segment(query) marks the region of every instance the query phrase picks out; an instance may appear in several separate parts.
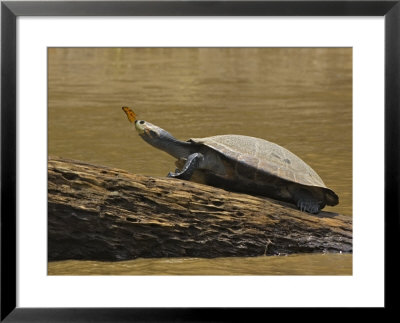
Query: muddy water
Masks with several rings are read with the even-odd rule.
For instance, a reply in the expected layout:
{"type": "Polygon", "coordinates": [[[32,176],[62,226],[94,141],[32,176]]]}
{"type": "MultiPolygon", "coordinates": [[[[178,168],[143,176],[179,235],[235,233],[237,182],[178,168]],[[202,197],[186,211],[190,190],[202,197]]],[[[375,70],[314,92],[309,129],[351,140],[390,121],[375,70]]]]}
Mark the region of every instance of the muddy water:
{"type": "Polygon", "coordinates": [[[48,272],[51,275],[143,275],[143,273],[150,275],[197,275],[200,273],[206,275],[322,275],[327,274],[320,269],[328,265],[336,269],[331,271],[330,275],[349,275],[352,271],[351,255],[347,254],[324,255],[314,254],[299,254],[301,255],[277,256],[267,256],[243,258],[239,257],[235,258],[217,258],[205,260],[200,258],[173,258],[147,259],[140,259],[115,263],[110,262],[82,261],[73,261],[73,260],[53,262],[49,263],[48,272]]]}
{"type": "MultiPolygon", "coordinates": [[[[132,107],[139,117],[164,128],[180,139],[225,134],[240,134],[263,138],[286,147],[307,162],[340,197],[340,205],[325,209],[352,217],[352,50],[347,48],[125,48],[51,48],[48,53],[49,71],[48,148],[49,154],[124,169],[131,172],[155,176],[164,176],[175,169],[174,158],[149,146],[137,136],[120,108],[125,105],[132,107]]],[[[308,271],[310,254],[278,259],[280,269],[265,265],[265,260],[251,262],[248,258],[209,260],[200,259],[174,262],[167,259],[125,262],[122,268],[131,267],[133,273],[138,267],[141,274],[156,274],[154,268],[163,263],[173,267],[172,273],[207,274],[216,262],[224,263],[226,268],[235,267],[240,273],[249,273],[282,274],[282,268],[293,266],[308,271]],[[256,267],[253,272],[248,270],[249,263],[256,267]],[[234,266],[225,265],[231,261],[234,266]]],[[[90,262],[71,262],[51,263],[51,274],[61,273],[72,268],[78,273],[95,274],[117,273],[122,269],[118,263],[97,263],[91,267],[90,262]]],[[[340,269],[332,265],[340,255],[313,255],[313,274],[351,274],[351,256],[342,256],[340,269]]]]}

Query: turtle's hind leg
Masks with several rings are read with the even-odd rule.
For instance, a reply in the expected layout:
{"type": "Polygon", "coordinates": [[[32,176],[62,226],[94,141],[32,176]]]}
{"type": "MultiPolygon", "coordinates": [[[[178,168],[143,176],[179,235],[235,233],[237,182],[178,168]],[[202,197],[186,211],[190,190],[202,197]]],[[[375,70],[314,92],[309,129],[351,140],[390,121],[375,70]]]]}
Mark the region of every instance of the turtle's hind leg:
{"type": "Polygon", "coordinates": [[[294,193],[294,197],[296,204],[300,211],[314,214],[318,214],[319,213],[321,209],[325,207],[325,203],[314,196],[310,191],[303,189],[299,189],[294,193]]]}
{"type": "Polygon", "coordinates": [[[297,201],[297,207],[298,207],[300,211],[314,214],[318,214],[320,212],[321,208],[320,202],[315,200],[305,200],[301,199],[297,201]]]}
{"type": "Polygon", "coordinates": [[[181,171],[177,170],[173,173],[169,172],[167,176],[169,177],[182,179],[186,180],[190,180],[195,170],[198,169],[201,163],[204,159],[204,156],[200,153],[194,153],[190,155],[189,155],[186,162],[183,167],[181,171]]]}

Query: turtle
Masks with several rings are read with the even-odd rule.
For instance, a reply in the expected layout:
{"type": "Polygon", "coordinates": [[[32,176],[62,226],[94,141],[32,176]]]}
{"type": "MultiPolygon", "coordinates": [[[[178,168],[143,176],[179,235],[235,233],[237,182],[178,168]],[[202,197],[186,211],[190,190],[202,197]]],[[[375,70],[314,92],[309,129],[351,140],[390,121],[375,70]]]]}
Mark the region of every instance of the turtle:
{"type": "Polygon", "coordinates": [[[169,172],[167,176],[172,178],[195,181],[227,190],[263,196],[295,205],[301,211],[317,215],[326,205],[334,206],[340,202],[337,194],[326,186],[320,177],[312,168],[296,155],[278,144],[262,139],[248,136],[228,134],[201,138],[193,138],[183,141],[177,139],[167,131],[144,120],[137,120],[135,114],[129,108],[123,107],[129,119],[134,124],[137,131],[142,139],[154,147],[164,151],[177,159],[175,172],[169,172]]]}

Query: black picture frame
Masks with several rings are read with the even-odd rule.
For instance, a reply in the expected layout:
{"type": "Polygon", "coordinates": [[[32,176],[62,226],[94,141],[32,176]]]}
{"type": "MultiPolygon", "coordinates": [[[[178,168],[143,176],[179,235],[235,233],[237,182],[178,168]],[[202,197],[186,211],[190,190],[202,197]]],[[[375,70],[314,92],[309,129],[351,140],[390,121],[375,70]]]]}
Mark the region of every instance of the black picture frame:
{"type": "Polygon", "coordinates": [[[298,1],[61,1],[1,1],[1,8],[1,321],[10,322],[84,322],[88,321],[105,322],[170,322],[237,321],[243,314],[248,318],[261,316],[266,309],[234,309],[220,308],[208,309],[178,308],[148,309],[140,308],[16,308],[17,291],[16,286],[16,157],[16,39],[17,35],[16,20],[18,16],[383,16],[385,20],[385,252],[385,309],[391,309],[397,306],[390,290],[399,285],[398,274],[391,274],[392,268],[397,268],[393,261],[398,252],[398,240],[393,241],[399,234],[399,209],[400,205],[399,184],[400,177],[399,168],[400,66],[400,0],[392,1],[298,1]]]}

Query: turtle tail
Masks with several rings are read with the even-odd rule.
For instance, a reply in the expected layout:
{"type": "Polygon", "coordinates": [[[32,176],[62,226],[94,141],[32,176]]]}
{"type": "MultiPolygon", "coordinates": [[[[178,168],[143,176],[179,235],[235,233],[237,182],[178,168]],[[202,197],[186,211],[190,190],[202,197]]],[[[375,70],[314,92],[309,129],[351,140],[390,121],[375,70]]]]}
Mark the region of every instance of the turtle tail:
{"type": "Polygon", "coordinates": [[[339,203],[339,199],[338,195],[333,192],[332,190],[328,189],[326,189],[325,192],[326,204],[330,206],[334,206],[338,204],[339,203]]]}

